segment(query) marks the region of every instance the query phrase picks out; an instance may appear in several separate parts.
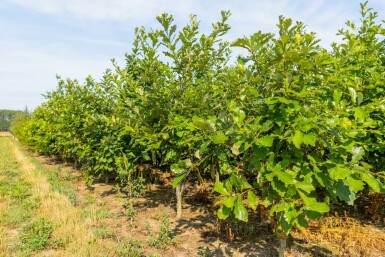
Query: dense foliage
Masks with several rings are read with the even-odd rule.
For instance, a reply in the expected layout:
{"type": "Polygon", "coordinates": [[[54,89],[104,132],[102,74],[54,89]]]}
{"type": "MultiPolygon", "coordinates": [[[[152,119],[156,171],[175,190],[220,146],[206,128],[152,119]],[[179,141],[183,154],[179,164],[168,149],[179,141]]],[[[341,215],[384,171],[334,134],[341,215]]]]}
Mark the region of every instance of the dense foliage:
{"type": "Polygon", "coordinates": [[[249,213],[261,206],[270,210],[270,215],[276,222],[275,233],[284,240],[293,227],[305,228],[308,220],[329,212],[331,203],[353,205],[358,192],[370,190],[377,192],[384,191],[384,151],[385,83],[382,78],[385,70],[385,29],[376,20],[378,14],[361,4],[362,19],[359,26],[347,21],[347,28],[339,31],[342,41],[326,49],[320,45],[315,33],[307,32],[304,24],[283,17],[279,18],[277,34],[258,32],[249,37],[239,39],[230,44],[222,39],[231,27],[226,23],[230,12],[222,12],[222,20],[214,24],[211,34],[200,34],[198,20],[192,15],[189,24],[178,31],[171,15],[164,14],[157,17],[162,29],[147,31],[143,28],[137,28],[131,53],[127,54],[125,68],[114,64],[115,70],[107,70],[100,82],[88,77],[82,86],[75,80],[59,80],[58,89],[46,94],[47,101],[36,109],[29,120],[15,127],[14,133],[29,147],[44,154],[55,155],[77,163],[88,179],[105,174],[118,174],[120,178],[128,179],[138,164],[148,163],[158,167],[168,167],[175,173],[174,186],[181,186],[185,180],[213,180],[213,192],[218,193],[218,215],[220,219],[233,218],[247,222],[249,213]],[[235,66],[230,63],[233,47],[245,48],[247,55],[238,57],[235,66]]]}

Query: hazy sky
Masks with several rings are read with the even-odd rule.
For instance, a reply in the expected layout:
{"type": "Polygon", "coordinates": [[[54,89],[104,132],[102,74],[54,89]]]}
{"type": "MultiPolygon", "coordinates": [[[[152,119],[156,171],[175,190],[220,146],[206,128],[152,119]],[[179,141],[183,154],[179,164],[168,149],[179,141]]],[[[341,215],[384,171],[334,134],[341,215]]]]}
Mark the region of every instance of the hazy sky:
{"type": "MultiPolygon", "coordinates": [[[[0,109],[22,109],[27,106],[30,110],[36,108],[43,100],[42,94],[57,87],[56,74],[82,81],[88,75],[92,75],[96,79],[100,78],[106,68],[111,67],[110,59],[115,58],[120,64],[124,65],[124,53],[130,52],[134,28],[140,26],[157,28],[156,15],[165,12],[173,14],[179,27],[185,25],[189,14],[197,14],[203,31],[209,31],[211,23],[220,19],[220,10],[229,10],[233,13],[229,21],[232,28],[226,39],[232,40],[245,35],[250,35],[260,30],[267,32],[275,32],[279,14],[304,22],[309,31],[315,31],[325,47],[338,39],[335,35],[338,29],[344,26],[345,20],[359,21],[359,0],[277,0],[273,1],[251,0],[232,1],[228,0],[162,0],[144,0],[140,1],[126,0],[0,0],[0,109]]],[[[385,0],[371,0],[368,4],[378,12],[381,20],[385,20],[385,0]]]]}

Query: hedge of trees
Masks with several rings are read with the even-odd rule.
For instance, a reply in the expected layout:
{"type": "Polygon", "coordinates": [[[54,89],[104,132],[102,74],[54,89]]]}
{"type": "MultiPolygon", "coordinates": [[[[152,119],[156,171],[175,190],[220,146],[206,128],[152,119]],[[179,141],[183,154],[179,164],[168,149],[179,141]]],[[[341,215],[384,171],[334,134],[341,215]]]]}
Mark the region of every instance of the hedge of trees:
{"type": "Polygon", "coordinates": [[[169,168],[175,174],[174,185],[178,199],[178,218],[181,214],[181,199],[186,179],[213,181],[213,191],[218,197],[218,217],[222,219],[232,218],[247,222],[249,213],[256,211],[262,206],[269,209],[271,218],[275,220],[275,232],[281,240],[281,255],[287,237],[293,228],[304,229],[309,219],[317,218],[328,212],[332,203],[353,205],[358,192],[385,192],[384,151],[385,83],[383,76],[385,69],[385,28],[377,20],[378,15],[365,4],[361,4],[361,24],[346,23],[346,28],[339,30],[340,43],[334,43],[327,49],[320,45],[315,33],[307,31],[303,23],[279,16],[277,34],[258,32],[230,43],[222,38],[230,29],[228,22],[230,12],[222,12],[222,20],[213,24],[211,34],[199,33],[199,21],[192,15],[189,24],[178,30],[171,15],[163,14],[157,17],[162,29],[156,30],[136,29],[132,50],[126,57],[126,67],[120,67],[114,62],[114,70],[107,69],[102,79],[97,81],[89,76],[82,85],[76,80],[59,78],[57,89],[45,95],[46,101],[34,111],[31,118],[14,125],[14,133],[23,144],[43,154],[56,155],[73,162],[81,169],[88,180],[100,175],[119,174],[119,178],[129,180],[139,164],[149,163],[155,167],[169,168]],[[244,48],[248,53],[238,57],[234,65],[232,61],[232,48],[244,48]]]}

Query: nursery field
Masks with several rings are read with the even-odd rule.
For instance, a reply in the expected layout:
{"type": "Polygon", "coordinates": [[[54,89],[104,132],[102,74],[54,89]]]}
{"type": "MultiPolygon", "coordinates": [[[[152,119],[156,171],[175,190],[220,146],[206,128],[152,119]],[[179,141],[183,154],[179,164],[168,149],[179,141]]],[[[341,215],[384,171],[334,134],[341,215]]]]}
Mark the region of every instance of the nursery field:
{"type": "MultiPolygon", "coordinates": [[[[271,226],[263,216],[256,217],[246,226],[240,223],[223,222],[216,218],[209,192],[210,185],[192,185],[184,203],[184,215],[182,219],[176,219],[175,205],[169,177],[153,169],[152,176],[157,177],[156,182],[146,185],[146,193],[136,199],[131,209],[127,196],[117,190],[114,183],[107,184],[102,181],[97,181],[90,187],[81,179],[81,174],[71,166],[51,158],[36,155],[32,156],[9,137],[1,137],[0,145],[0,256],[158,256],[277,256],[277,238],[271,230],[271,226]]],[[[373,195],[368,198],[358,199],[362,202],[357,209],[345,209],[337,208],[328,216],[314,222],[303,232],[293,231],[286,250],[286,256],[382,256],[385,251],[385,207],[379,203],[384,201],[384,195],[373,195]]]]}
{"type": "Polygon", "coordinates": [[[44,94],[45,101],[31,113],[27,111],[15,114],[10,122],[10,130],[15,137],[2,137],[4,216],[3,249],[17,255],[90,256],[241,256],[384,256],[385,178],[385,23],[366,1],[360,5],[361,19],[357,22],[348,21],[337,33],[341,40],[326,47],[321,44],[316,33],[308,30],[305,24],[280,15],[275,33],[257,31],[253,34],[228,42],[225,35],[230,31],[230,11],[222,11],[220,20],[213,23],[210,33],[201,33],[199,19],[193,14],[185,27],[177,27],[172,15],[165,13],[157,16],[158,29],[139,27],[135,30],[131,50],[125,55],[126,63],[122,67],[112,60],[113,69],[108,68],[100,79],[88,77],[83,81],[58,78],[57,88],[44,94]],[[29,157],[19,148],[18,143],[35,156],[29,157]],[[233,56],[241,49],[245,54],[233,56]]]}

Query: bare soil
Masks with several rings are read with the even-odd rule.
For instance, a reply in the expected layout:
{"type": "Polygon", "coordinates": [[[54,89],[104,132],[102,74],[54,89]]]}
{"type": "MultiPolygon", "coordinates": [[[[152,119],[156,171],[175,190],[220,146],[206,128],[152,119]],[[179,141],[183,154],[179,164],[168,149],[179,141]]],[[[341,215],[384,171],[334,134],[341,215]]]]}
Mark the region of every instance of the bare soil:
{"type": "Polygon", "coordinates": [[[7,131],[4,132],[0,132],[0,137],[7,136],[11,136],[13,135],[9,132],[5,132],[7,131]]]}

